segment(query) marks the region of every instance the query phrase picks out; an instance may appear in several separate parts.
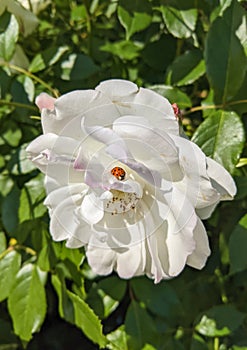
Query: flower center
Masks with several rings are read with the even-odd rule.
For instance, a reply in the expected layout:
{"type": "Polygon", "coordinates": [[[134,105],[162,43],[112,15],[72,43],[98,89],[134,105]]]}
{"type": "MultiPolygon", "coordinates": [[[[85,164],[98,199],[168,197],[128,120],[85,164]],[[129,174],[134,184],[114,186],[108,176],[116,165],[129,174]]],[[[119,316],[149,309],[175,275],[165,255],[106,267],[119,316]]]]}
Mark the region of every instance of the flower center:
{"type": "Polygon", "coordinates": [[[128,212],[130,210],[134,210],[140,198],[138,197],[136,193],[122,192],[123,191],[114,190],[109,191],[111,192],[112,196],[106,200],[104,202],[104,207],[105,211],[111,213],[112,215],[124,213],[128,212]]]}

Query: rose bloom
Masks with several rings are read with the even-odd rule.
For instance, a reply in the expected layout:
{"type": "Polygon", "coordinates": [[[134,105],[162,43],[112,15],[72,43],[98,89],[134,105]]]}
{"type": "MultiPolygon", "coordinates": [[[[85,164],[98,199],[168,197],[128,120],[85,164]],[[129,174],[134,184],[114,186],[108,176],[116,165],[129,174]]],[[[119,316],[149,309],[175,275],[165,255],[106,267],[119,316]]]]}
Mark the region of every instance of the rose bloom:
{"type": "Polygon", "coordinates": [[[93,90],[73,91],[55,99],[44,93],[38,96],[36,102],[41,111],[41,119],[44,134],[36,138],[27,148],[28,155],[40,170],[45,173],[45,184],[47,195],[44,203],[49,208],[50,220],[50,232],[55,241],[66,241],[66,246],[70,248],[84,247],[89,264],[94,272],[100,275],[109,275],[114,269],[120,277],[125,278],[146,274],[156,282],[176,276],[183,270],[185,264],[200,269],[204,266],[210,251],[206,231],[201,220],[209,217],[220,200],[231,200],[236,192],[234,181],[227,171],[215,161],[206,157],[196,144],[179,135],[179,123],[172,107],[167,99],[148,89],[137,87],[134,83],[123,80],[109,80],[103,82],[93,90]]]}

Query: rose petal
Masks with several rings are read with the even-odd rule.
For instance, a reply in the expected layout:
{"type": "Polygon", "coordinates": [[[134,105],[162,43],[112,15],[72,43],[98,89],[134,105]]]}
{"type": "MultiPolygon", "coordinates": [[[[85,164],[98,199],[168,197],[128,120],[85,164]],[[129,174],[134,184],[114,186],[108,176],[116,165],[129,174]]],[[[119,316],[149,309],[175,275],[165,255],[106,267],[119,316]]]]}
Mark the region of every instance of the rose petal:
{"type": "Polygon", "coordinates": [[[167,133],[158,130],[152,127],[147,119],[142,117],[124,116],[124,117],[117,118],[113,124],[113,130],[124,139],[134,158],[145,165],[148,169],[160,172],[163,177],[172,181],[177,181],[182,179],[183,175],[179,165],[178,152],[176,145],[167,133]]]}
{"type": "Polygon", "coordinates": [[[190,266],[194,268],[201,269],[205,266],[207,259],[211,252],[209,247],[208,238],[205,228],[200,219],[198,219],[198,221],[193,233],[194,239],[196,243],[196,245],[195,249],[192,254],[188,256],[187,263],[190,266]]]}
{"type": "Polygon", "coordinates": [[[100,248],[94,246],[93,241],[91,241],[86,250],[86,254],[88,261],[88,262],[92,269],[94,273],[101,275],[107,275],[111,273],[112,272],[116,262],[116,252],[113,250],[108,248],[104,249],[100,249],[100,248]]]}
{"type": "Polygon", "coordinates": [[[93,225],[100,221],[103,217],[104,216],[104,212],[103,201],[98,198],[93,192],[91,192],[85,196],[83,200],[80,208],[80,212],[82,216],[83,219],[88,223],[93,225]]]}
{"type": "Polygon", "coordinates": [[[224,168],[218,163],[212,159],[208,157],[207,158],[207,173],[211,180],[214,187],[219,192],[221,196],[221,200],[232,200],[235,195],[237,191],[237,189],[234,181],[231,176],[227,171],[225,168],[224,168]]]}
{"type": "Polygon", "coordinates": [[[121,97],[125,97],[134,94],[138,93],[138,89],[137,85],[132,82],[125,80],[115,79],[111,79],[113,80],[107,80],[100,83],[94,90],[99,91],[105,94],[105,95],[109,97],[109,99],[115,101],[116,98],[121,97]]]}
{"type": "Polygon", "coordinates": [[[37,105],[40,110],[45,109],[54,110],[54,104],[56,100],[57,99],[52,97],[46,93],[41,93],[41,94],[37,96],[35,100],[35,104],[37,105]]]}
{"type": "Polygon", "coordinates": [[[93,90],[76,90],[63,95],[56,100],[54,105],[56,110],[52,111],[45,109],[42,110],[42,124],[44,133],[50,132],[54,132],[58,134],[61,134],[63,130],[63,135],[67,136],[78,135],[77,138],[80,134],[80,128],[78,127],[73,129],[74,124],[81,124],[81,117],[87,110],[92,109],[97,106],[100,106],[111,103],[107,97],[97,91],[93,90]]]}
{"type": "Polygon", "coordinates": [[[159,129],[163,129],[164,131],[173,133],[178,135],[179,131],[179,126],[172,107],[168,100],[155,92],[148,89],[139,88],[133,83],[123,80],[110,80],[101,83],[96,89],[107,95],[112,102],[116,104],[121,115],[136,115],[146,117],[149,119],[153,126],[159,129]]]}
{"type": "Polygon", "coordinates": [[[179,182],[174,183],[174,186],[178,188],[182,192],[185,194],[192,204],[194,206],[199,209],[212,205],[214,206],[219,200],[219,195],[217,191],[213,188],[210,180],[207,173],[206,166],[206,157],[204,153],[200,150],[198,146],[190,141],[180,137],[172,136],[173,141],[179,149],[179,161],[181,166],[184,170],[184,178],[179,182]]]}
{"type": "MultiPolygon", "coordinates": [[[[44,204],[50,208],[50,209],[54,209],[57,206],[62,202],[70,197],[74,198],[75,201],[75,196],[81,198],[85,197],[84,196],[88,190],[88,186],[82,183],[77,183],[75,184],[70,184],[67,186],[58,187],[58,188],[48,194],[44,202],[44,204]]],[[[75,203],[75,207],[77,206],[75,203]]]]}
{"type": "Polygon", "coordinates": [[[117,253],[117,261],[115,270],[117,271],[118,275],[122,278],[128,279],[138,275],[143,274],[143,264],[144,266],[143,260],[145,257],[143,250],[145,250],[145,247],[143,242],[142,242],[138,244],[130,247],[126,250],[121,252],[121,251],[117,253]]]}
{"type": "Polygon", "coordinates": [[[75,203],[76,197],[79,195],[69,197],[63,201],[57,206],[55,208],[52,212],[50,224],[50,231],[52,236],[55,241],[61,241],[69,238],[74,235],[79,226],[79,223],[75,215],[75,207],[76,209],[75,203]]]}

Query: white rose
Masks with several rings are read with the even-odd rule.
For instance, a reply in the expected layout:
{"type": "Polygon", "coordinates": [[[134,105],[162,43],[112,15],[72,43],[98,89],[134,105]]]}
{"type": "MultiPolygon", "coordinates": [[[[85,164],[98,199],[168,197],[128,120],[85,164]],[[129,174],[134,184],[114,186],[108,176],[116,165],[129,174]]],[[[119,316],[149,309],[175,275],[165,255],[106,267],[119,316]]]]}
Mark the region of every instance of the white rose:
{"type": "Polygon", "coordinates": [[[201,219],[208,218],[219,201],[231,199],[237,191],[234,182],[229,174],[221,165],[210,159],[193,143],[179,135],[179,125],[171,105],[168,100],[148,89],[140,88],[128,81],[120,80],[110,80],[101,83],[95,90],[74,91],[55,99],[43,93],[35,100],[42,112],[42,124],[44,135],[38,137],[28,146],[27,151],[33,162],[46,174],[45,181],[47,196],[45,203],[49,209],[50,217],[50,231],[54,240],[59,241],[66,240],[67,247],[72,248],[84,246],[89,264],[95,273],[102,275],[110,274],[114,269],[123,279],[145,274],[154,279],[155,283],[179,274],[186,264],[199,269],[203,267],[210,252],[207,235],[201,219]]]}

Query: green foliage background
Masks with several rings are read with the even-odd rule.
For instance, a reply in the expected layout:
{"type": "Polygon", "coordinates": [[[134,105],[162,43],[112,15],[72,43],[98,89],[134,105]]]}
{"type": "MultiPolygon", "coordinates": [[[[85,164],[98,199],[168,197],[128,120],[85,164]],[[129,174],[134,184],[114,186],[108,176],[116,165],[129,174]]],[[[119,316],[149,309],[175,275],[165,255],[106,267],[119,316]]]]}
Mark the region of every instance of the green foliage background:
{"type": "Polygon", "coordinates": [[[0,233],[0,350],[24,349],[33,350],[79,349],[142,350],[207,350],[247,350],[247,152],[245,138],[247,119],[247,40],[246,1],[228,0],[92,0],[53,0],[28,1],[29,11],[25,11],[13,0],[0,0],[0,200],[1,210],[0,233]],[[207,154],[225,166],[234,176],[239,191],[234,201],[220,204],[212,217],[206,222],[212,253],[203,271],[196,271],[187,267],[178,278],[155,285],[147,278],[135,278],[129,281],[121,280],[115,275],[102,278],[94,275],[88,266],[82,249],[69,250],[61,243],[53,243],[48,230],[49,219],[43,203],[44,198],[43,177],[26,158],[25,146],[41,133],[39,113],[34,104],[35,96],[44,91],[56,96],[75,89],[94,88],[100,81],[110,78],[124,78],[153,89],[179,105],[182,112],[184,130],[207,154]]]}

